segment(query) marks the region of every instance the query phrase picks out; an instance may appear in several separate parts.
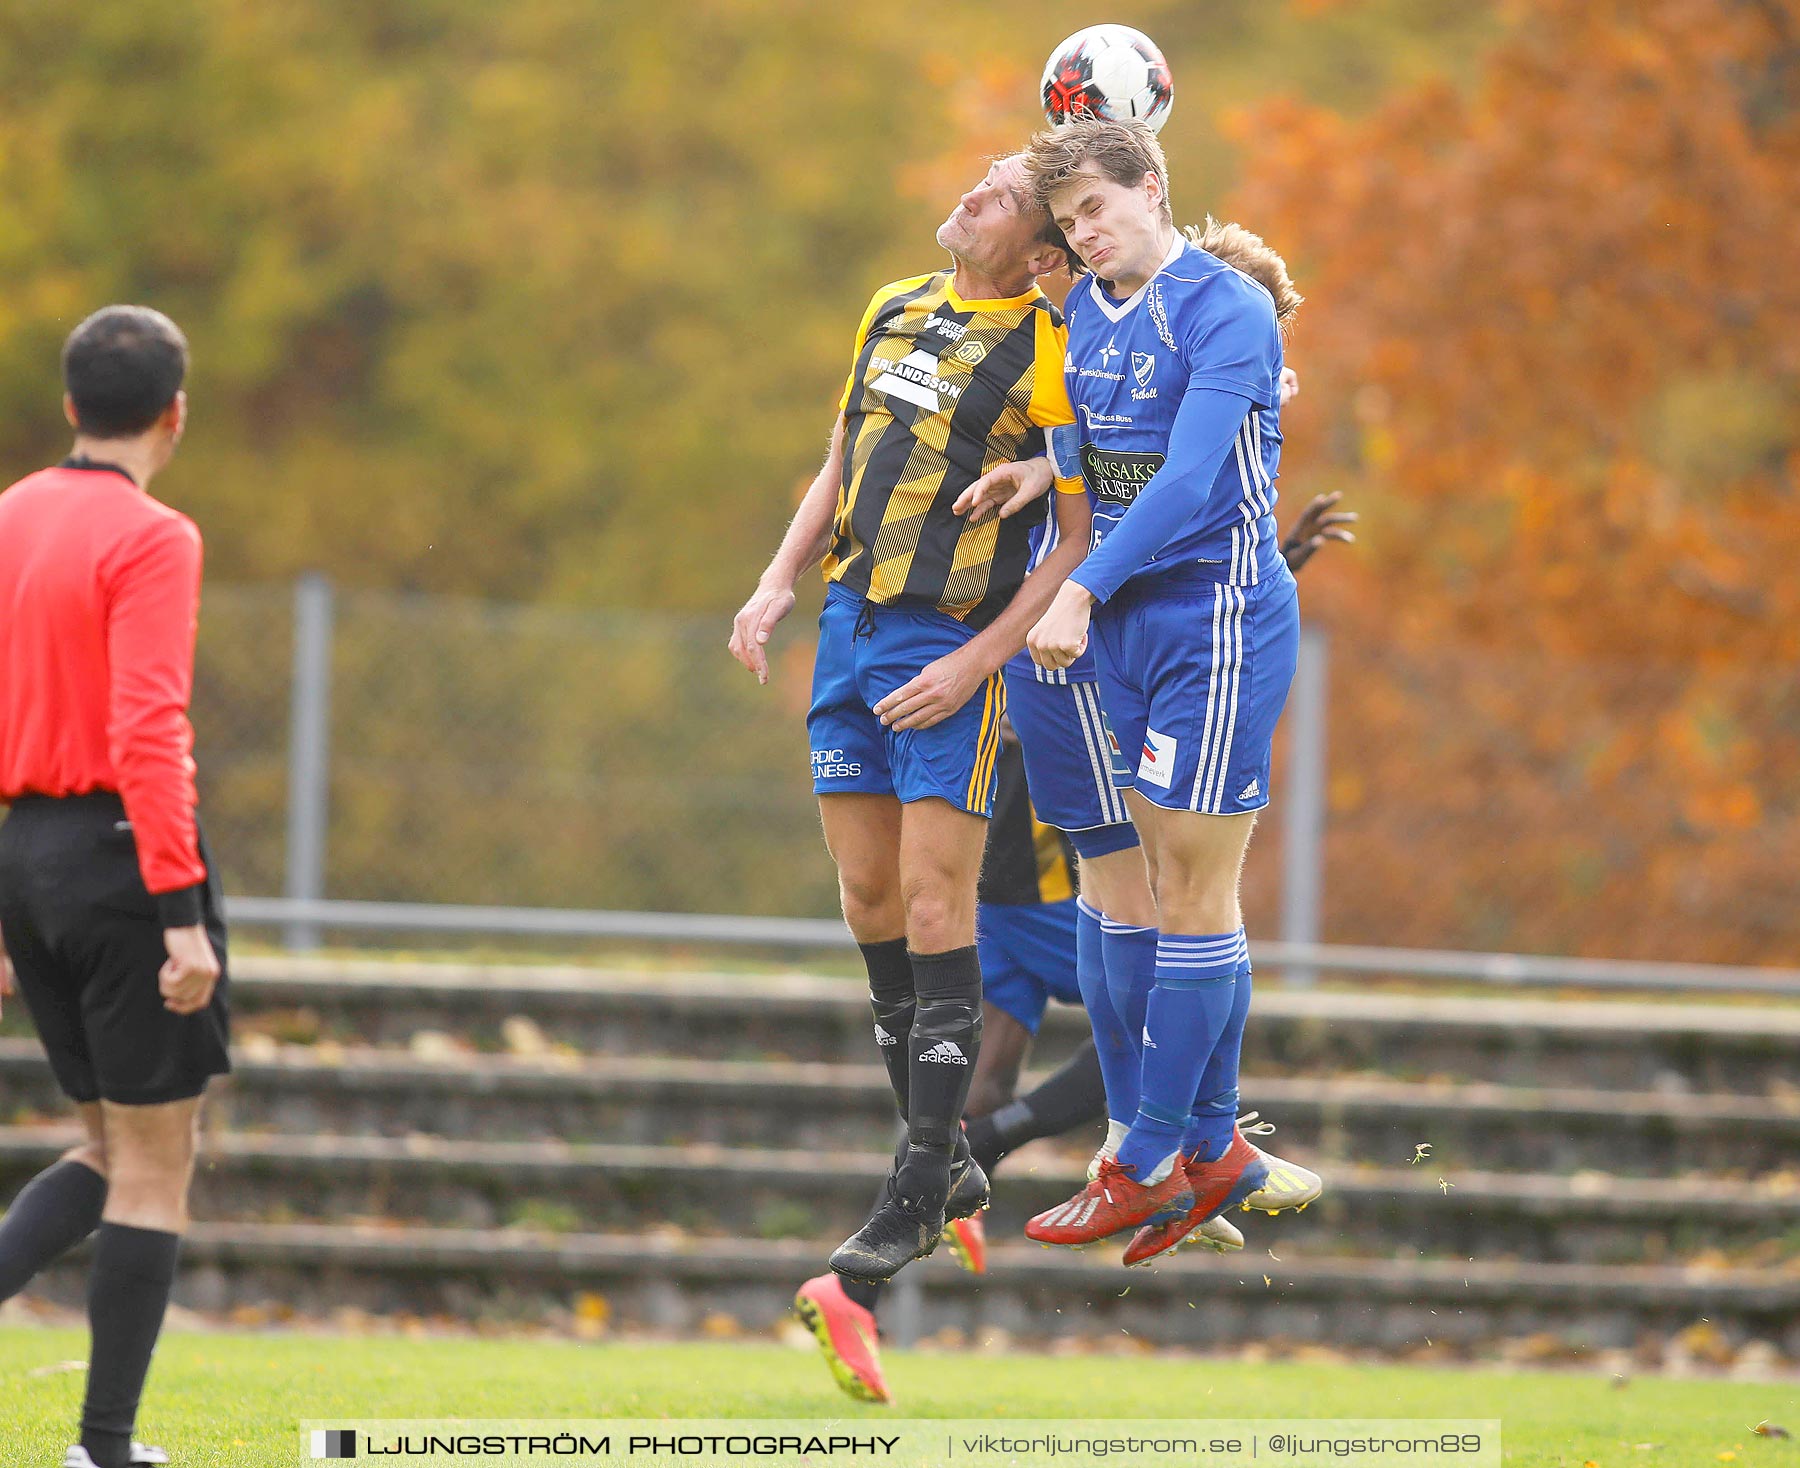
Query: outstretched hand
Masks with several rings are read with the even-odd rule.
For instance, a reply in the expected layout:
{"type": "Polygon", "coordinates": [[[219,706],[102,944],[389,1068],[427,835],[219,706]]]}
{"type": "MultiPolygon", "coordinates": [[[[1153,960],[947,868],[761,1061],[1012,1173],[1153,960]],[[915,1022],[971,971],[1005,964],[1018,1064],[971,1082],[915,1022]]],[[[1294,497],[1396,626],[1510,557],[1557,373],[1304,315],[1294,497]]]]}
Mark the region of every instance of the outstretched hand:
{"type": "Polygon", "coordinates": [[[1314,497],[1302,512],[1289,535],[1282,543],[1282,553],[1291,571],[1298,572],[1326,542],[1354,543],[1355,535],[1348,527],[1358,522],[1357,512],[1333,512],[1342,497],[1341,490],[1314,497]]]}
{"type": "Polygon", "coordinates": [[[759,587],[735,617],[728,648],[735,659],[756,675],[761,685],[767,685],[769,673],[765,649],[775,627],[793,608],[797,599],[792,587],[759,587]]]}
{"type": "Polygon", "coordinates": [[[960,494],[952,507],[955,514],[966,514],[970,523],[978,523],[992,510],[998,509],[999,518],[1008,518],[1045,494],[1051,486],[1053,475],[1047,458],[1039,457],[1027,460],[1002,463],[978,479],[960,494]]]}

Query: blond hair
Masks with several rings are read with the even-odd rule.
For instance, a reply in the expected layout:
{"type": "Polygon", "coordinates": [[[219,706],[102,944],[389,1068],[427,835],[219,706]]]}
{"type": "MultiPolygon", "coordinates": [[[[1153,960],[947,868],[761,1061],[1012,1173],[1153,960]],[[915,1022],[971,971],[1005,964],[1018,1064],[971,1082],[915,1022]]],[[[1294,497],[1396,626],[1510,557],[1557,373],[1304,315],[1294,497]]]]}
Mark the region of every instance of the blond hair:
{"type": "Polygon", "coordinates": [[[1285,331],[1304,298],[1294,285],[1283,257],[1256,234],[1234,222],[1221,223],[1208,214],[1203,230],[1189,225],[1183,229],[1186,238],[1196,246],[1254,279],[1266,289],[1274,300],[1277,321],[1285,331]]]}
{"type": "Polygon", "coordinates": [[[1069,184],[1085,165],[1091,164],[1103,177],[1128,188],[1138,187],[1147,173],[1156,175],[1162,190],[1162,213],[1172,221],[1166,158],[1155,135],[1142,121],[1121,122],[1081,116],[1071,122],[1039,132],[1031,138],[1023,154],[1027,185],[1037,207],[1049,212],[1052,195],[1069,184]]]}

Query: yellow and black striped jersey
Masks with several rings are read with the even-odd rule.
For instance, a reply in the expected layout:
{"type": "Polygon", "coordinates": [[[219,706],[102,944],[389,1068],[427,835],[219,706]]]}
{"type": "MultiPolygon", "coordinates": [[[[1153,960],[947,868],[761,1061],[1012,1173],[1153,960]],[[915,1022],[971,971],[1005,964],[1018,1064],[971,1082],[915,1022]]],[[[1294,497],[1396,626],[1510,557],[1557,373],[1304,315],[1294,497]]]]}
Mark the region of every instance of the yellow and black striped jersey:
{"type": "MultiPolygon", "coordinates": [[[[1059,311],[1036,287],[1016,298],[964,301],[955,292],[949,270],[892,283],[876,292],[859,327],[853,365],[840,406],[845,418],[844,469],[825,576],[880,606],[938,609],[980,628],[1007,606],[1027,572],[1029,532],[1049,513],[1046,500],[1003,522],[991,515],[973,526],[950,510],[959,493],[995,465],[1044,453],[1046,429],[1074,423],[1063,374],[1067,335],[1059,311]]],[[[1079,477],[1057,480],[1061,492],[1083,492],[1079,477]]]]}
{"type": "Polygon", "coordinates": [[[984,904],[1010,906],[1039,905],[1063,901],[1077,894],[1077,865],[1071,843],[1064,833],[1041,822],[1030,802],[1022,749],[1009,727],[1003,734],[997,769],[997,790],[979,877],[978,898],[984,904]]]}

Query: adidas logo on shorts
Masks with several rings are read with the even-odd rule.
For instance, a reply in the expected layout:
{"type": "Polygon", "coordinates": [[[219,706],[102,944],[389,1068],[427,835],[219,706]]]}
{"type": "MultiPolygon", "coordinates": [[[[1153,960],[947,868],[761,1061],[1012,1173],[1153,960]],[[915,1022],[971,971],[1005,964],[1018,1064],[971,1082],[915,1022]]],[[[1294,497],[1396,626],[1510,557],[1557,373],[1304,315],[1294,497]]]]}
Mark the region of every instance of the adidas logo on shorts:
{"type": "Polygon", "coordinates": [[[1238,797],[1238,801],[1247,801],[1257,798],[1260,793],[1259,779],[1253,778],[1251,782],[1241,791],[1238,797]]]}
{"type": "Polygon", "coordinates": [[[965,1054],[952,1042],[945,1040],[918,1056],[922,1062],[955,1064],[967,1066],[969,1062],[965,1054]]]}
{"type": "Polygon", "coordinates": [[[1159,1048],[1152,1038],[1146,1024],[1143,1029],[1142,1038],[1142,1044],[1144,1048],[1149,1049],[1159,1048]]]}
{"type": "Polygon", "coordinates": [[[878,1046],[888,1046],[897,1044],[897,1040],[879,1024],[875,1024],[874,1031],[878,1046]]]}

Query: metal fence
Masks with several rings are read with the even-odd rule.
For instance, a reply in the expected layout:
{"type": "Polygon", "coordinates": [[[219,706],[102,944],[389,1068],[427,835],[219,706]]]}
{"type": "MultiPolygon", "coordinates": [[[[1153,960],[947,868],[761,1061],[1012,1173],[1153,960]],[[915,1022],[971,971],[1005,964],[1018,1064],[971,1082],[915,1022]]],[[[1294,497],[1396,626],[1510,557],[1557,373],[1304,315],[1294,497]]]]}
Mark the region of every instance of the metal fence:
{"type": "MultiPolygon", "coordinates": [[[[778,636],[770,687],[760,688],[724,652],[725,619],[563,609],[331,588],[311,578],[292,585],[209,587],[203,612],[195,704],[204,815],[230,891],[244,897],[581,911],[609,920],[633,913],[830,919],[836,892],[810,792],[803,723],[810,670],[810,617],[799,611],[778,636]]],[[[1800,951],[1792,872],[1800,868],[1800,736],[1800,691],[1758,669],[1617,667],[1442,648],[1406,656],[1375,639],[1311,634],[1277,748],[1276,809],[1257,837],[1244,892],[1252,933],[1296,944],[1529,951],[1643,959],[1793,964],[1800,951]]],[[[327,909],[238,902],[243,919],[279,917],[290,943],[314,942],[327,909]]],[[[490,920],[483,932],[551,932],[528,914],[522,925],[490,920]]],[[[1310,949],[1294,947],[1289,959],[1304,976],[1310,949]]],[[[450,919],[437,929],[469,933],[480,925],[450,919]]]]}

